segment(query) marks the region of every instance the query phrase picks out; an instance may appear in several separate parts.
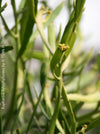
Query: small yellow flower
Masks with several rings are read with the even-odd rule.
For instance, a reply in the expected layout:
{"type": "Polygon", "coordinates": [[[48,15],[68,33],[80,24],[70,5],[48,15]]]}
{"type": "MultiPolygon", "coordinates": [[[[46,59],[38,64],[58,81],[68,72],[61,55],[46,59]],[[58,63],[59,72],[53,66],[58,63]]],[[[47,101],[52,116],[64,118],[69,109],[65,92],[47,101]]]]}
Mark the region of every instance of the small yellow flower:
{"type": "Polygon", "coordinates": [[[82,127],[81,132],[84,133],[85,133],[86,128],[87,130],[87,125],[85,123],[82,127]]]}
{"type": "Polygon", "coordinates": [[[45,9],[43,5],[42,5],[40,9],[40,12],[41,10],[43,15],[46,14],[51,14],[53,12],[48,8],[45,9]]]}
{"type": "Polygon", "coordinates": [[[59,44],[59,47],[61,51],[66,51],[68,48],[69,50],[69,48],[68,44],[67,46],[65,46],[64,42],[63,44],[59,44]]]}
{"type": "Polygon", "coordinates": [[[41,10],[45,11],[44,10],[44,6],[42,5],[40,9],[41,10]]]}
{"type": "Polygon", "coordinates": [[[57,101],[56,100],[56,98],[53,98],[53,102],[57,101]]]}

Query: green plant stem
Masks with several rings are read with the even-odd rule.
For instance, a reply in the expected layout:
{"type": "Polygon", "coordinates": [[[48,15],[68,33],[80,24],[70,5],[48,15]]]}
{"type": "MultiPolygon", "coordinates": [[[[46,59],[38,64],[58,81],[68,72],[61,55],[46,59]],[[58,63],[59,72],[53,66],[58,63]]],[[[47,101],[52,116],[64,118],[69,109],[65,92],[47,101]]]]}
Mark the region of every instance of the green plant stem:
{"type": "Polygon", "coordinates": [[[83,66],[80,71],[80,73],[77,86],[77,91],[80,91],[80,86],[82,75],[82,71],[83,73],[84,66],[83,66]]]}
{"type": "Polygon", "coordinates": [[[18,63],[16,59],[15,66],[15,71],[14,75],[15,73],[14,79],[14,83],[12,96],[11,101],[10,107],[8,112],[8,116],[6,122],[5,123],[4,130],[6,130],[6,129],[10,123],[11,122],[11,118],[13,114],[14,107],[16,102],[16,92],[17,82],[17,78],[18,70],[17,69],[18,63]]]}
{"type": "Polygon", "coordinates": [[[39,11],[36,18],[36,22],[37,28],[39,32],[44,43],[46,47],[51,54],[52,56],[53,54],[53,53],[49,43],[47,39],[46,38],[44,31],[43,22],[42,17],[42,13],[43,12],[39,11]]]}
{"type": "Polygon", "coordinates": [[[18,20],[17,16],[15,16],[15,21],[16,27],[15,25],[16,30],[16,34],[18,35],[16,39],[16,55],[15,68],[14,77],[14,81],[13,85],[14,83],[13,88],[11,102],[8,113],[8,115],[7,119],[5,123],[4,129],[5,131],[7,127],[8,128],[9,123],[10,124],[14,109],[14,108],[16,105],[16,99],[17,87],[18,73],[18,57],[17,59],[18,48],[20,45],[20,38],[18,25],[19,23],[19,18],[18,20]]]}
{"type": "Polygon", "coordinates": [[[58,120],[57,118],[56,122],[56,126],[59,131],[60,132],[58,133],[65,134],[64,128],[63,127],[59,121],[58,120]]]}
{"type": "MultiPolygon", "coordinates": [[[[30,87],[30,85],[28,79],[26,81],[28,96],[29,96],[29,99],[32,105],[33,110],[35,105],[34,103],[32,93],[30,87]]],[[[37,121],[36,115],[35,117],[34,115],[34,120],[39,130],[41,131],[41,129],[37,121]]],[[[34,89],[35,89],[35,88],[34,87],[34,89]]],[[[38,96],[38,95],[37,94],[37,96],[38,96]]],[[[29,103],[29,102],[28,101],[28,103],[29,103]]]]}
{"type": "MultiPolygon", "coordinates": [[[[40,108],[45,117],[49,120],[50,120],[50,118],[47,113],[46,113],[44,108],[41,103],[40,101],[39,106],[40,108]]],[[[38,101],[38,95],[36,89],[34,87],[34,90],[38,101]]]]}
{"type": "Polygon", "coordinates": [[[3,134],[2,125],[2,119],[1,112],[1,108],[0,111],[0,134],[3,134]]]}
{"type": "Polygon", "coordinates": [[[27,86],[27,90],[30,102],[31,102],[33,108],[34,108],[34,104],[35,106],[33,99],[32,93],[30,87],[28,79],[26,82],[27,86]]]}
{"type": "Polygon", "coordinates": [[[67,94],[63,85],[62,92],[62,96],[67,109],[69,113],[70,118],[72,125],[72,126],[71,130],[72,134],[76,134],[76,123],[74,113],[70,102],[69,101],[69,100],[67,96],[67,94]]]}
{"type": "Polygon", "coordinates": [[[92,121],[91,122],[87,127],[86,132],[98,126],[100,126],[100,116],[97,117],[92,121]]]}
{"type": "Polygon", "coordinates": [[[57,95],[58,93],[57,98],[54,111],[53,115],[50,122],[49,134],[54,134],[54,133],[56,122],[57,117],[59,113],[60,103],[61,94],[62,86],[62,80],[60,79],[61,80],[57,80],[57,84],[56,84],[58,89],[57,92],[58,92],[57,95]]]}
{"type": "MultiPolygon", "coordinates": [[[[4,36],[0,38],[0,42],[1,42],[9,36],[9,35],[8,31],[4,36]]],[[[9,30],[12,31],[15,29],[15,26],[14,26],[9,30]]]]}
{"type": "MultiPolygon", "coordinates": [[[[2,110],[0,106],[0,134],[4,133],[2,131],[2,112],[1,114],[2,110]]],[[[2,90],[1,92],[2,88],[2,84],[0,80],[0,103],[1,105],[2,97],[2,90]]]]}
{"type": "MultiPolygon", "coordinates": [[[[16,47],[17,45],[16,50],[16,54],[18,55],[19,50],[21,45],[20,39],[19,26],[19,18],[16,18],[15,22],[16,20],[16,32],[18,36],[17,35],[16,43],[17,41],[16,47]]],[[[18,61],[18,58],[17,59],[18,61]]]]}
{"type": "Polygon", "coordinates": [[[48,75],[47,79],[48,77],[48,80],[53,81],[55,81],[55,78],[54,78],[50,76],[50,78],[48,75]]]}
{"type": "MultiPolygon", "coordinates": [[[[7,3],[4,4],[3,7],[1,7],[1,2],[0,2],[0,13],[5,10],[4,9],[7,7],[7,3]]],[[[1,0],[0,0],[1,1],[1,0]]]]}
{"type": "Polygon", "coordinates": [[[74,101],[83,102],[87,102],[91,103],[92,102],[96,102],[100,101],[100,96],[99,98],[100,94],[99,92],[95,92],[94,94],[90,94],[84,95],[77,93],[72,94],[68,94],[68,96],[69,100],[74,101]]]}
{"type": "Polygon", "coordinates": [[[12,37],[17,38],[17,36],[14,32],[13,34],[13,31],[10,30],[3,16],[1,15],[0,15],[4,26],[6,31],[8,32],[6,33],[9,33],[12,37]]]}
{"type": "Polygon", "coordinates": [[[16,21],[17,15],[16,17],[17,14],[16,9],[16,5],[15,0],[11,0],[11,2],[12,6],[15,19],[16,21]]]}
{"type": "Polygon", "coordinates": [[[21,132],[19,128],[16,130],[16,132],[17,134],[21,134],[21,132]]]}
{"type": "MultiPolygon", "coordinates": [[[[33,117],[37,127],[40,131],[43,132],[41,131],[41,127],[39,126],[36,116],[33,117]]],[[[25,100],[26,102],[29,103],[29,101],[28,99],[27,96],[25,96],[25,100]]],[[[32,109],[30,108],[30,111],[32,111],[32,109]]],[[[33,106],[33,109],[34,109],[34,106],[33,106]]],[[[31,127],[33,127],[33,125],[31,127]]],[[[25,127],[26,128],[26,127],[25,127]]],[[[25,130],[26,130],[26,129],[25,130]]]]}
{"type": "Polygon", "coordinates": [[[60,111],[65,123],[66,127],[66,131],[68,134],[72,134],[71,133],[70,127],[66,118],[63,112],[61,111],[60,111]]]}
{"type": "Polygon", "coordinates": [[[21,109],[24,99],[25,90],[26,82],[26,72],[23,73],[25,73],[24,76],[24,85],[23,90],[22,99],[19,107],[17,113],[16,117],[14,121],[14,123],[11,130],[11,134],[13,134],[13,131],[16,124],[16,122],[18,118],[19,112],[20,114],[21,109]]]}
{"type": "Polygon", "coordinates": [[[34,105],[34,110],[29,121],[26,131],[26,134],[28,134],[28,132],[31,126],[32,121],[37,109],[39,103],[41,99],[41,97],[43,93],[44,90],[42,89],[39,96],[38,100],[35,106],[34,105]]]}
{"type": "Polygon", "coordinates": [[[28,53],[25,55],[27,59],[31,59],[32,58],[37,59],[41,61],[43,60],[45,56],[43,52],[39,51],[33,51],[30,53],[28,53]]]}
{"type": "Polygon", "coordinates": [[[0,7],[1,9],[2,0],[0,0],[0,7]]]}

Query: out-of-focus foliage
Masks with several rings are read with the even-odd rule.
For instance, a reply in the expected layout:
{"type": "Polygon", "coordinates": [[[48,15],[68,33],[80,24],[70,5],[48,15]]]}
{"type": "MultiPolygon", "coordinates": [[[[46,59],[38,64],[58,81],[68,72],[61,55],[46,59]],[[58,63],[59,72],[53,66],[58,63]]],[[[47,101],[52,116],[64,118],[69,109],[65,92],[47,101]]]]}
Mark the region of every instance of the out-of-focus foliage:
{"type": "Polygon", "coordinates": [[[98,134],[100,132],[99,128],[100,124],[100,54],[93,55],[93,49],[86,51],[82,51],[81,44],[84,39],[81,36],[79,25],[84,9],[85,0],[73,0],[75,1],[67,0],[66,2],[67,8],[69,12],[69,19],[67,24],[62,35],[61,34],[62,30],[60,24],[59,28],[59,32],[57,34],[56,31],[54,21],[61,11],[65,3],[63,2],[54,9],[48,8],[49,6],[47,1],[29,0],[21,0],[18,11],[16,8],[16,0],[11,0],[15,23],[14,27],[10,29],[2,14],[6,9],[7,4],[1,6],[3,1],[0,1],[0,16],[6,32],[6,34],[2,35],[1,28],[0,35],[0,74],[0,107],[2,106],[3,96],[3,81],[2,83],[3,75],[2,70],[5,69],[5,101],[6,105],[5,110],[1,109],[0,114],[0,134],[35,134],[33,133],[42,134],[84,134],[93,130],[96,130],[94,134],[98,134]],[[38,37],[39,34],[42,41],[40,49],[38,49],[35,42],[38,37]],[[3,68],[3,56],[6,57],[6,64],[5,68],[3,68]],[[41,9],[38,9],[38,5],[42,3],[41,9]],[[44,30],[46,28],[48,31],[46,35],[44,30]],[[34,67],[36,64],[36,68],[34,67]]]}

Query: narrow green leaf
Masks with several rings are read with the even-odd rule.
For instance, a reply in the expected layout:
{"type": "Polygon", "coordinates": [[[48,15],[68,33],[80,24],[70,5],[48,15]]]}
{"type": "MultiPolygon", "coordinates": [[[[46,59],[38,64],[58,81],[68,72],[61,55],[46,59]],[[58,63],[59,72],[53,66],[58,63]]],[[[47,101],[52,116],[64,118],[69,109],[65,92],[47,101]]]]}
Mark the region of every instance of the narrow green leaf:
{"type": "Polygon", "coordinates": [[[56,125],[58,129],[61,133],[61,134],[65,134],[64,130],[61,125],[59,121],[57,119],[56,121],[56,125]]]}
{"type": "Polygon", "coordinates": [[[67,5],[69,13],[70,14],[71,13],[72,5],[71,0],[69,0],[67,1],[67,5]]]}
{"type": "MultiPolygon", "coordinates": [[[[2,99],[1,92],[2,84],[1,83],[1,79],[0,82],[0,104],[2,99]]],[[[1,110],[1,109],[0,108],[0,110],[1,110]]]]}
{"type": "Polygon", "coordinates": [[[62,65],[64,65],[64,62],[66,62],[67,58],[71,51],[73,47],[76,37],[76,33],[73,33],[73,34],[70,40],[69,44],[69,48],[65,51],[61,51],[59,47],[57,48],[56,52],[55,52],[53,57],[51,61],[50,68],[51,66],[51,70],[54,75],[55,72],[55,75],[59,74],[61,70],[61,68],[66,68],[62,65]]]}
{"type": "MultiPolygon", "coordinates": [[[[2,123],[2,114],[1,111],[2,113],[1,107],[0,105],[0,108],[0,134],[3,134],[2,123]]],[[[0,104],[1,104],[2,99],[1,92],[1,80],[0,82],[0,104]]]]}
{"type": "Polygon", "coordinates": [[[65,92],[64,85],[62,89],[62,94],[63,100],[68,111],[72,125],[72,126],[71,130],[72,134],[76,134],[76,123],[74,114],[71,104],[69,100],[69,97],[67,97],[67,93],[65,92]]]}
{"type": "Polygon", "coordinates": [[[83,9],[83,5],[84,7],[85,0],[79,1],[81,0],[76,0],[75,7],[71,15],[70,14],[70,18],[68,24],[67,24],[62,37],[61,42],[61,43],[65,43],[66,44],[70,42],[68,42],[71,37],[73,32],[75,31],[76,27],[79,22],[80,19],[79,19],[81,16],[83,9]]]}
{"type": "Polygon", "coordinates": [[[0,47],[0,54],[10,51],[13,49],[13,46],[4,46],[0,47]]]}
{"type": "Polygon", "coordinates": [[[42,89],[42,91],[45,87],[47,75],[46,63],[44,61],[41,66],[40,75],[40,82],[42,89]]]}
{"type": "Polygon", "coordinates": [[[13,33],[14,32],[10,30],[3,16],[1,15],[0,15],[4,26],[7,33],[11,35],[11,36],[16,38],[17,36],[13,33]]]}
{"type": "MultiPolygon", "coordinates": [[[[3,134],[2,127],[2,119],[1,110],[1,106],[0,109],[0,134],[3,134]]],[[[1,91],[1,80],[0,82],[0,105],[2,100],[1,91]]]]}
{"type": "Polygon", "coordinates": [[[32,30],[35,22],[34,18],[35,20],[34,16],[31,15],[35,14],[34,11],[36,9],[32,10],[34,9],[32,8],[36,8],[34,4],[34,0],[33,3],[31,0],[32,4],[32,5],[31,9],[29,3],[31,2],[26,1],[24,8],[26,9],[23,14],[21,21],[20,37],[21,41],[21,47],[19,51],[18,57],[19,57],[23,54],[25,50],[30,37],[32,33],[32,30]],[[32,14],[31,13],[29,13],[33,10],[32,14]]]}
{"type": "Polygon", "coordinates": [[[44,23],[44,27],[48,26],[48,25],[54,21],[54,20],[59,14],[63,7],[64,3],[63,1],[61,4],[57,6],[57,7],[52,13],[50,16],[50,17],[47,22],[44,23]]]}
{"type": "MultiPolygon", "coordinates": [[[[0,38],[0,42],[1,42],[9,36],[9,35],[8,31],[4,36],[0,38]]],[[[14,26],[9,30],[12,31],[15,29],[15,26],[14,26]]]]}
{"type": "Polygon", "coordinates": [[[68,96],[69,100],[74,101],[82,102],[86,102],[91,103],[92,102],[96,102],[100,101],[100,93],[98,92],[97,92],[93,94],[84,95],[75,93],[73,94],[68,94],[68,96]]]}
{"type": "Polygon", "coordinates": [[[63,53],[60,49],[59,46],[54,54],[50,64],[51,70],[54,76],[55,74],[57,76],[59,73],[61,69],[59,63],[61,59],[63,53]]]}
{"type": "Polygon", "coordinates": [[[48,92],[48,89],[46,85],[47,79],[47,74],[49,70],[48,67],[48,60],[46,59],[45,58],[41,66],[40,73],[40,82],[42,90],[44,90],[43,94],[45,103],[46,105],[45,104],[47,114],[50,118],[51,117],[52,111],[53,111],[51,103],[48,92]]]}
{"type": "Polygon", "coordinates": [[[19,128],[16,130],[16,134],[21,134],[21,132],[19,128]]]}
{"type": "Polygon", "coordinates": [[[48,40],[51,47],[54,52],[55,50],[55,41],[56,43],[55,38],[56,38],[55,35],[55,27],[53,23],[51,23],[48,27],[48,40]]]}
{"type": "MultiPolygon", "coordinates": [[[[23,89],[22,98],[17,112],[16,117],[13,124],[11,131],[11,134],[13,134],[13,131],[17,121],[19,114],[21,110],[24,99],[25,90],[26,82],[26,72],[24,72],[24,85],[23,89]]],[[[17,131],[19,132],[21,131],[17,131]]],[[[19,133],[19,134],[20,134],[21,133],[19,133]]]]}
{"type": "Polygon", "coordinates": [[[30,0],[30,2],[28,2],[28,6],[29,8],[28,9],[30,13],[31,19],[32,17],[34,21],[35,19],[35,18],[37,11],[37,6],[38,0],[30,0]]]}
{"type": "MultiPolygon", "coordinates": [[[[59,112],[60,102],[60,92],[58,91],[57,99],[56,102],[54,112],[50,122],[49,133],[50,134],[54,134],[55,126],[57,117],[59,112]]],[[[58,90],[60,90],[59,88],[58,90]]]]}
{"type": "Polygon", "coordinates": [[[65,50],[65,55],[63,61],[62,65],[63,63],[64,65],[64,61],[65,63],[70,53],[71,52],[75,42],[76,38],[76,33],[74,32],[70,38],[68,44],[69,48],[66,52],[65,50]]]}
{"type": "MultiPolygon", "coordinates": [[[[53,55],[53,53],[48,41],[44,32],[43,19],[42,20],[43,14],[44,11],[41,9],[40,9],[37,14],[36,18],[36,22],[37,28],[39,32],[43,42],[50,53],[53,55]]],[[[45,12],[47,12],[46,10],[45,12]]]]}
{"type": "Polygon", "coordinates": [[[40,51],[33,51],[24,55],[25,60],[31,59],[32,58],[40,60],[43,60],[45,57],[44,53],[40,51]]]}
{"type": "Polygon", "coordinates": [[[80,0],[76,0],[75,9],[75,20],[78,21],[79,21],[79,20],[84,9],[85,0],[81,0],[80,2],[80,0]]]}
{"type": "Polygon", "coordinates": [[[58,34],[56,38],[56,44],[57,46],[60,42],[61,36],[61,24],[60,27],[58,34]]]}
{"type": "MultiPolygon", "coordinates": [[[[63,7],[64,3],[62,2],[61,4],[56,7],[54,11],[53,10],[48,20],[46,20],[48,21],[44,23],[44,28],[45,28],[51,23],[52,23],[59,14],[61,11],[63,7]]],[[[31,43],[30,49],[32,46],[34,41],[39,33],[38,30],[35,30],[33,34],[31,36],[29,40],[29,43],[27,44],[27,48],[30,48],[28,47],[31,43]]]]}
{"type": "MultiPolygon", "coordinates": [[[[1,114],[0,115],[0,134],[3,134],[2,123],[2,121],[1,114]]],[[[1,112],[1,109],[0,111],[1,112]]]]}
{"type": "Polygon", "coordinates": [[[21,37],[21,48],[20,48],[18,56],[20,57],[24,52],[26,48],[26,46],[28,42],[30,35],[31,35],[34,22],[33,21],[30,17],[28,13],[24,13],[24,17],[21,23],[21,29],[20,33],[21,37]]]}
{"type": "Polygon", "coordinates": [[[70,127],[66,118],[63,112],[61,111],[62,116],[66,126],[66,131],[68,134],[72,134],[71,133],[70,127]]]}
{"type": "MultiPolygon", "coordinates": [[[[39,105],[42,112],[47,119],[50,120],[50,118],[45,110],[43,104],[42,106],[41,102],[39,102],[39,105]]],[[[34,88],[37,99],[38,101],[38,95],[36,89],[34,88]]]]}
{"type": "MultiPolygon", "coordinates": [[[[49,117],[41,103],[40,101],[39,105],[41,109],[41,110],[46,118],[49,120],[50,120],[50,117],[49,117]]],[[[59,131],[63,134],[65,134],[63,129],[59,121],[57,119],[56,121],[56,125],[59,131]]],[[[38,97],[37,92],[35,89],[36,88],[34,88],[37,98],[38,101],[38,97]]],[[[53,109],[50,104],[51,109],[51,113],[53,109]]],[[[49,107],[48,106],[48,108],[49,108],[49,107]]]]}
{"type": "Polygon", "coordinates": [[[0,7],[1,9],[2,0],[0,0],[0,7]]]}
{"type": "Polygon", "coordinates": [[[72,20],[70,21],[69,22],[66,27],[63,34],[61,41],[61,43],[65,43],[67,46],[67,43],[70,43],[68,42],[71,36],[74,31],[75,24],[74,20],[72,20]]]}
{"type": "Polygon", "coordinates": [[[76,26],[76,22],[74,21],[74,17],[75,11],[73,10],[71,14],[68,22],[66,26],[61,39],[61,43],[65,43],[67,45],[70,37],[71,37],[72,34],[75,30],[76,26]]]}
{"type": "MultiPolygon", "coordinates": [[[[34,104],[35,106],[34,102],[31,90],[30,85],[28,80],[26,81],[27,87],[27,91],[29,98],[30,101],[32,105],[32,106],[34,110],[34,104]]],[[[28,74],[27,73],[27,75],[28,75],[28,74]]]]}
{"type": "Polygon", "coordinates": [[[29,8],[28,9],[30,13],[31,18],[35,19],[35,0],[30,0],[30,2],[28,2],[28,6],[29,8]]]}
{"type": "Polygon", "coordinates": [[[38,98],[36,105],[34,106],[34,110],[32,114],[28,124],[26,130],[26,134],[28,134],[29,130],[31,126],[31,124],[33,120],[33,118],[36,113],[36,111],[40,101],[44,90],[41,90],[41,91],[38,98]]]}
{"type": "Polygon", "coordinates": [[[0,15],[2,11],[3,12],[6,7],[7,7],[7,3],[5,3],[1,8],[1,2],[3,1],[0,0],[0,15]]]}
{"type": "Polygon", "coordinates": [[[23,9],[25,5],[26,0],[21,0],[19,7],[19,10],[23,9]]]}
{"type": "Polygon", "coordinates": [[[14,15],[15,19],[16,17],[16,5],[15,0],[11,0],[11,4],[13,9],[14,15]]]}
{"type": "MultiPolygon", "coordinates": [[[[67,59],[67,58],[71,51],[75,42],[76,38],[76,30],[75,32],[77,24],[75,18],[75,11],[73,11],[71,15],[68,23],[63,34],[61,41],[61,43],[64,43],[69,46],[69,49],[67,51],[66,50],[64,54],[62,52],[62,55],[60,55],[59,60],[59,62],[61,58],[62,60],[62,64],[64,64],[64,63],[67,59]],[[64,56],[62,57],[63,54],[64,56]]],[[[55,69],[54,68],[54,65],[58,64],[57,63],[57,61],[51,66],[51,70],[55,69]]],[[[84,4],[83,4],[81,8],[82,8],[84,4]]],[[[58,51],[57,49],[56,51],[58,51]]]]}
{"type": "Polygon", "coordinates": [[[86,132],[98,126],[100,126],[100,116],[98,117],[97,117],[92,121],[91,122],[87,127],[86,132]]]}
{"type": "Polygon", "coordinates": [[[48,49],[46,47],[44,43],[43,44],[43,52],[45,57],[48,58],[50,57],[50,53],[48,53],[48,49]]]}
{"type": "MultiPolygon", "coordinates": [[[[52,112],[53,114],[53,110],[54,108],[52,106],[51,99],[50,98],[49,91],[47,86],[45,86],[44,93],[43,94],[45,102],[46,105],[45,105],[48,116],[51,118],[52,112]]],[[[46,62],[46,64],[47,64],[47,63],[46,62]]],[[[48,67],[48,66],[47,65],[47,67],[48,67]]],[[[47,70],[47,72],[48,72],[48,71],[47,70]]],[[[48,81],[47,80],[47,82],[48,82],[48,81]]]]}
{"type": "Polygon", "coordinates": [[[13,85],[14,83],[12,93],[11,100],[8,113],[9,117],[8,115],[5,121],[4,128],[5,131],[7,129],[11,122],[11,119],[13,114],[12,114],[14,110],[16,101],[16,90],[17,84],[17,80],[18,76],[17,78],[18,68],[17,69],[18,65],[18,62],[16,59],[14,66],[15,64],[15,68],[14,72],[15,70],[14,74],[15,76],[14,81],[13,85]]]}

